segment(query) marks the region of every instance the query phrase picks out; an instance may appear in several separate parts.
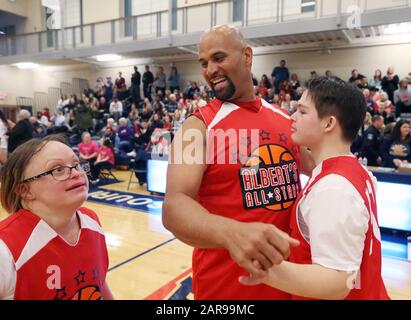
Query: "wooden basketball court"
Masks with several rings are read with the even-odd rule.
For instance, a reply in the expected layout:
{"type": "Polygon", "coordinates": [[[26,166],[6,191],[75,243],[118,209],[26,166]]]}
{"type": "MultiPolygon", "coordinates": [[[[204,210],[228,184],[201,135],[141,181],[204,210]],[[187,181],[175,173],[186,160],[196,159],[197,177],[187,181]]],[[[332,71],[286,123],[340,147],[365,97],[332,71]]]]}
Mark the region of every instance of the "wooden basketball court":
{"type": "MultiPolygon", "coordinates": [[[[162,226],[160,210],[151,213],[131,207],[125,208],[126,199],[131,199],[130,193],[140,197],[151,196],[137,184],[132,184],[127,192],[127,188],[130,172],[126,171],[116,171],[115,174],[121,182],[102,186],[96,190],[91,191],[91,196],[100,190],[119,192],[127,194],[129,198],[121,198],[113,192],[110,199],[117,198],[118,205],[96,202],[91,198],[85,205],[95,211],[98,215],[105,231],[110,261],[110,269],[108,273],[108,282],[115,299],[192,299],[191,286],[191,258],[192,248],[184,244],[178,240],[162,226]]],[[[406,261],[383,258],[383,275],[387,288],[392,299],[411,299],[411,263],[406,261]]],[[[0,214],[0,220],[6,216],[5,210],[1,209],[0,214]]],[[[145,199],[134,199],[132,203],[143,203],[145,199]]]]}

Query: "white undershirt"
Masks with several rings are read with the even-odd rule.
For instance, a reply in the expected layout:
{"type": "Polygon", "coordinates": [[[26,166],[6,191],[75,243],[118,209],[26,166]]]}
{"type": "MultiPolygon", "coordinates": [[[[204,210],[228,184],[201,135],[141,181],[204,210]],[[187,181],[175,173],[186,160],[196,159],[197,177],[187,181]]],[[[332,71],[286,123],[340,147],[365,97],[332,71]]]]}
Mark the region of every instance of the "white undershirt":
{"type": "Polygon", "coordinates": [[[12,300],[14,297],[14,292],[16,284],[16,271],[14,262],[13,257],[10,251],[4,242],[0,238],[0,300],[12,300]]]}
{"type": "MultiPolygon", "coordinates": [[[[362,259],[366,234],[368,229],[369,213],[361,196],[352,184],[343,176],[336,174],[329,174],[318,181],[308,193],[304,199],[300,202],[298,214],[298,222],[300,230],[304,237],[310,245],[311,249],[312,263],[336,270],[349,272],[358,271],[360,267],[362,259]]],[[[376,179],[368,172],[373,182],[375,188],[376,186],[376,179]]],[[[315,176],[315,172],[322,168],[317,167],[313,172],[313,179],[315,176]]]]}

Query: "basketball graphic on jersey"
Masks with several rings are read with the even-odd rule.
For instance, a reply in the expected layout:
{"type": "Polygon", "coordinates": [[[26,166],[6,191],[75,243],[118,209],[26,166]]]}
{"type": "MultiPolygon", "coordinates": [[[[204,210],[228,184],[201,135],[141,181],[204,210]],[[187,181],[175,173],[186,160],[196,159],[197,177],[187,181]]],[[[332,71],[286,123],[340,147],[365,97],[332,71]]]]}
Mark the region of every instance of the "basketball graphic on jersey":
{"type": "Polygon", "coordinates": [[[289,150],[283,146],[274,144],[267,144],[259,147],[252,152],[243,166],[240,170],[240,179],[243,196],[244,209],[250,210],[263,207],[268,210],[275,211],[280,211],[288,208],[292,206],[300,190],[300,183],[297,163],[295,158],[289,150]]]}
{"type": "Polygon", "coordinates": [[[88,286],[77,291],[69,300],[101,300],[102,298],[101,293],[99,288],[95,286],[88,286]]]}

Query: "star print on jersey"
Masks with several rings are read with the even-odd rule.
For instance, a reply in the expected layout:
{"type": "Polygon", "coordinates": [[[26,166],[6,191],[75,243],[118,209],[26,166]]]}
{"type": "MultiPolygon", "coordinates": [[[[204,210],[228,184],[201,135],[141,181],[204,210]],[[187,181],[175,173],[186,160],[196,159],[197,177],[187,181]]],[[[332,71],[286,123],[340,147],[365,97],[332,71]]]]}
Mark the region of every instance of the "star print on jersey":
{"type": "Polygon", "coordinates": [[[284,133],[280,133],[279,136],[279,138],[280,142],[285,143],[287,143],[288,139],[286,135],[284,133]]]}
{"type": "Polygon", "coordinates": [[[264,130],[263,129],[260,133],[260,136],[263,142],[264,141],[270,140],[270,135],[271,133],[264,130]]]}
{"type": "Polygon", "coordinates": [[[77,284],[78,287],[80,284],[85,282],[85,272],[83,272],[79,270],[79,271],[78,275],[74,278],[76,280],[77,284]]]}
{"type": "Polygon", "coordinates": [[[65,287],[61,289],[57,289],[56,295],[54,299],[55,300],[62,300],[67,296],[66,291],[66,287],[65,287]]]}

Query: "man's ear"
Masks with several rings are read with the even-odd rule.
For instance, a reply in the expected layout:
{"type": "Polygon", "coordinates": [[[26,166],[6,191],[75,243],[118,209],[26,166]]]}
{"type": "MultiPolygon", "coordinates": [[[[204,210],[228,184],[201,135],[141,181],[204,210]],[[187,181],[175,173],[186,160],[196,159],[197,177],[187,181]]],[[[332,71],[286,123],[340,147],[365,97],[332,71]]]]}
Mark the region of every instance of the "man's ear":
{"type": "Polygon", "coordinates": [[[253,57],[253,51],[251,47],[249,46],[247,46],[244,50],[245,60],[246,64],[251,66],[252,65],[253,57]]]}
{"type": "Polygon", "coordinates": [[[33,193],[31,192],[29,187],[28,184],[24,183],[21,183],[15,188],[15,192],[24,200],[31,200],[35,199],[35,197],[33,193]]]}

